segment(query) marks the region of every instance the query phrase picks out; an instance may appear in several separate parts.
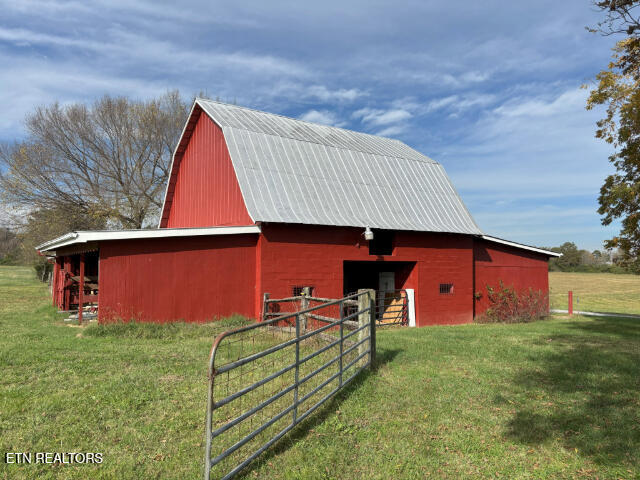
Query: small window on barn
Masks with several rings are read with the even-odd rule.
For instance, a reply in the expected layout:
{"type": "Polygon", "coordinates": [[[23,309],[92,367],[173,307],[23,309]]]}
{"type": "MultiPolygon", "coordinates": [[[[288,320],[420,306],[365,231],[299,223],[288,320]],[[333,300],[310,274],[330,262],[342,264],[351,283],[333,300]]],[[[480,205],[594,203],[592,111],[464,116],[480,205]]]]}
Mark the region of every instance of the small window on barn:
{"type": "Polygon", "coordinates": [[[453,294],[454,290],[454,284],[452,283],[441,283],[439,286],[439,293],[442,295],[449,295],[453,294]]]}
{"type": "Polygon", "coordinates": [[[296,297],[302,295],[305,288],[309,288],[309,295],[312,296],[314,287],[312,286],[295,286],[293,287],[292,288],[292,296],[296,297]]]}
{"type": "Polygon", "coordinates": [[[374,236],[373,240],[369,241],[369,255],[392,255],[393,249],[394,232],[386,230],[374,230],[374,236]]]}

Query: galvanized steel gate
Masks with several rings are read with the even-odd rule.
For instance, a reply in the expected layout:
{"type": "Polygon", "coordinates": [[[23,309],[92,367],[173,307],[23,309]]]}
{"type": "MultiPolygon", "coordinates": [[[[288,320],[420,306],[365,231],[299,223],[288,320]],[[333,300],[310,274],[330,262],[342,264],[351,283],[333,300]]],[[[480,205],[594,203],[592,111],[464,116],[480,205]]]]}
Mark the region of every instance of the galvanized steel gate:
{"type": "Polygon", "coordinates": [[[389,291],[376,291],[376,320],[379,325],[397,325],[408,326],[408,298],[406,290],[393,290],[389,291]]]}
{"type": "Polygon", "coordinates": [[[338,300],[311,302],[319,304],[300,311],[222,333],[214,341],[209,364],[209,384],[206,427],[205,477],[230,479],[312,413],[371,364],[375,357],[375,296],[372,291],[362,291],[338,300]],[[347,314],[347,305],[358,304],[357,310],[347,314]]]}

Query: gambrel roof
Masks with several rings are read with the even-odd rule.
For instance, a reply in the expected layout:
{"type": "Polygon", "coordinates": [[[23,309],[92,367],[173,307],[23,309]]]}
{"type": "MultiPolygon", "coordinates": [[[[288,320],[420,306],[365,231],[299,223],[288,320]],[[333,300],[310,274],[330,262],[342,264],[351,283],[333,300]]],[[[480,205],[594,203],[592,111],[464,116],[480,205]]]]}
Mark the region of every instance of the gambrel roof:
{"type": "MultiPolygon", "coordinates": [[[[397,140],[316,124],[228,104],[197,98],[174,158],[184,152],[195,113],[205,112],[222,130],[248,214],[254,222],[270,222],[379,228],[383,229],[482,234],[448,177],[442,165],[397,140]]],[[[163,219],[168,218],[171,192],[169,187],[177,174],[173,165],[163,211],[163,219]]]]}

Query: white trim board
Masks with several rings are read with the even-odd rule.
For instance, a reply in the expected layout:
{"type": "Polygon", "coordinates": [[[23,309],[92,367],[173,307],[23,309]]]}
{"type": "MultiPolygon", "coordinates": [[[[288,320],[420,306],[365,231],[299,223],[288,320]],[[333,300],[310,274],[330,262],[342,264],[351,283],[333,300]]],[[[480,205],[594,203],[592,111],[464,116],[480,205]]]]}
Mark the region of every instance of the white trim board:
{"type": "Polygon", "coordinates": [[[517,248],[531,251],[539,253],[553,257],[558,257],[562,256],[562,254],[522,244],[486,235],[483,235],[479,237],[490,242],[498,243],[510,246],[517,248]]]}
{"type": "Polygon", "coordinates": [[[235,235],[244,234],[258,234],[262,231],[258,225],[251,225],[247,226],[236,226],[193,228],[174,228],[126,230],[103,231],[77,231],[71,232],[44,243],[36,247],[36,251],[45,252],[72,245],[98,241],[162,238],[180,237],[201,236],[235,235]]]}

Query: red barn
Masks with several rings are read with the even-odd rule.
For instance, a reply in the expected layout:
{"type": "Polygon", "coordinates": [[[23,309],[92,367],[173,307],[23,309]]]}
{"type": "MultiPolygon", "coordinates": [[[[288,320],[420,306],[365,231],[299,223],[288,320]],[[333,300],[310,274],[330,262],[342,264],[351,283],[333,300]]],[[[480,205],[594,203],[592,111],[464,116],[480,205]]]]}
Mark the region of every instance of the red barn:
{"type": "Polygon", "coordinates": [[[302,121],[203,99],[196,99],[175,152],[158,229],[143,230],[73,232],[39,246],[39,251],[56,257],[53,286],[55,306],[67,310],[83,301],[75,278],[87,282],[81,294],[99,302],[99,320],[204,321],[236,313],[259,319],[264,292],[276,298],[286,297],[303,287],[311,287],[315,296],[339,298],[362,287],[383,290],[403,289],[414,293],[412,307],[417,325],[469,323],[487,308],[486,286],[497,286],[500,281],[519,290],[548,291],[547,260],[555,253],[484,235],[473,219],[441,165],[399,141],[302,121]]]}

